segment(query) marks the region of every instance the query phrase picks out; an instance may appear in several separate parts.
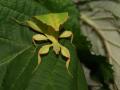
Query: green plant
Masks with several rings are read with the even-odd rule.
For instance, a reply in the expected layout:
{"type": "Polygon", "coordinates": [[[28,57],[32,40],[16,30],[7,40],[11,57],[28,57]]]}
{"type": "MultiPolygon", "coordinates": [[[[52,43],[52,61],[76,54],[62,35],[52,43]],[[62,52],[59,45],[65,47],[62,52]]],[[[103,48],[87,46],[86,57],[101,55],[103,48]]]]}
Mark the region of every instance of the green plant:
{"type": "Polygon", "coordinates": [[[0,0],[0,8],[1,12],[0,17],[0,90],[63,90],[87,90],[86,79],[85,81],[84,73],[82,69],[79,61],[76,54],[76,47],[78,48],[83,46],[83,48],[89,46],[89,43],[87,42],[85,37],[81,35],[79,25],[78,16],[79,18],[79,13],[75,8],[74,4],[71,1],[67,0],[36,0],[10,0],[12,1],[4,0],[0,0]],[[61,55],[57,56],[50,48],[48,55],[42,56],[42,62],[36,70],[37,71],[33,72],[36,67],[38,63],[38,51],[40,47],[44,45],[49,44],[49,42],[44,42],[46,43],[42,44],[38,42],[36,48],[32,42],[32,37],[33,35],[39,33],[25,26],[20,25],[13,20],[12,19],[13,17],[17,19],[19,21],[25,21],[32,17],[33,16],[47,14],[52,12],[53,13],[66,12],[68,12],[70,18],[69,18],[67,22],[65,22],[62,29],[60,30],[69,30],[73,32],[74,36],[73,43],[77,46],[72,45],[70,40],[64,39],[60,40],[61,44],[68,48],[71,56],[71,60],[70,64],[69,69],[73,76],[73,78],[69,76],[68,71],[67,73],[65,65],[66,61],[61,55]]]}

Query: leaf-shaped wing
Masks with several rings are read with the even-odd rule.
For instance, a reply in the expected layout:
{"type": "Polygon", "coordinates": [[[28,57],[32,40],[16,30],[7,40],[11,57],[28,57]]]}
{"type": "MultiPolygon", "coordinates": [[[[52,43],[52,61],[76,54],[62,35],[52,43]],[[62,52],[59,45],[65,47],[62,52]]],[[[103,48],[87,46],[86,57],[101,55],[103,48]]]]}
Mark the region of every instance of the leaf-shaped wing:
{"type": "Polygon", "coordinates": [[[44,23],[45,24],[50,26],[56,30],[54,31],[59,31],[60,24],[61,26],[68,18],[68,13],[66,12],[62,13],[52,13],[43,15],[35,16],[35,20],[36,19],[44,23]]]}

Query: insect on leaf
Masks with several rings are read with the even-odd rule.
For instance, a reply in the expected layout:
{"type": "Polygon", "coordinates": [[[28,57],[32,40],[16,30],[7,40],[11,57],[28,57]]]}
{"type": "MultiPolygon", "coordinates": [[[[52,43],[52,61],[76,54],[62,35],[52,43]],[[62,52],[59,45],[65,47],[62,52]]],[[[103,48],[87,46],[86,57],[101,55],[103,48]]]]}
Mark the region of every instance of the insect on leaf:
{"type": "Polygon", "coordinates": [[[61,47],[61,52],[63,56],[67,58],[66,65],[67,70],[69,74],[69,75],[73,77],[71,73],[68,68],[70,63],[70,53],[68,49],[66,47],[62,46],[61,47]]]}
{"type": "Polygon", "coordinates": [[[44,45],[46,46],[41,46],[43,47],[39,50],[39,54],[47,54],[48,53],[51,46],[52,45],[44,45]]]}
{"type": "MultiPolygon", "coordinates": [[[[41,56],[39,55],[47,54],[48,53],[51,46],[52,45],[44,45],[46,46],[41,46],[43,47],[39,50],[38,55],[38,66],[41,62],[41,56]]],[[[35,67],[37,68],[39,66],[35,67]]],[[[35,69],[35,70],[36,70],[36,69],[35,69]]]]}
{"type": "Polygon", "coordinates": [[[41,41],[44,40],[42,41],[47,40],[49,39],[45,36],[41,34],[37,34],[32,37],[34,39],[32,40],[41,41]]]}
{"type": "Polygon", "coordinates": [[[57,55],[58,53],[59,55],[60,47],[59,43],[53,43],[53,49],[57,55]]]}
{"type": "Polygon", "coordinates": [[[65,31],[58,37],[61,38],[66,38],[71,37],[71,42],[72,44],[73,37],[73,33],[70,31],[65,31]]]}
{"type": "Polygon", "coordinates": [[[72,32],[70,31],[64,31],[60,36],[60,38],[66,38],[67,36],[67,38],[71,36],[72,36],[72,32]]]}
{"type": "Polygon", "coordinates": [[[66,20],[67,22],[68,17],[68,13],[66,12],[62,13],[53,13],[55,14],[52,13],[43,15],[35,16],[34,18],[42,22],[47,25],[52,26],[50,27],[54,28],[55,31],[59,31],[59,29],[60,25],[64,23],[66,20]]]}
{"type": "Polygon", "coordinates": [[[61,47],[61,51],[62,55],[66,57],[66,58],[70,58],[70,54],[68,49],[66,47],[62,46],[61,47]]]}

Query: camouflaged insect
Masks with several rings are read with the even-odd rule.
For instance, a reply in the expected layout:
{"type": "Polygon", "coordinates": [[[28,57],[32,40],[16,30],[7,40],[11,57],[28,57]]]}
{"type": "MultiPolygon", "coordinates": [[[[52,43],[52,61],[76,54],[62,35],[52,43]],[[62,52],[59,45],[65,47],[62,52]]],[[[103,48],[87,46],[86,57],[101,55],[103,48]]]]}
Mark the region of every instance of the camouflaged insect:
{"type": "Polygon", "coordinates": [[[67,58],[66,65],[67,70],[69,71],[68,69],[70,61],[70,53],[68,49],[59,43],[58,39],[62,38],[66,38],[71,37],[71,43],[72,41],[73,35],[71,31],[65,31],[61,34],[59,35],[60,28],[63,23],[67,21],[68,17],[69,17],[67,12],[63,12],[65,13],[52,13],[36,16],[32,17],[31,19],[26,21],[27,26],[38,32],[40,34],[33,35],[32,39],[34,44],[35,44],[35,41],[50,41],[51,43],[52,44],[45,45],[40,48],[38,52],[38,64],[42,63],[41,62],[41,55],[49,53],[49,48],[50,50],[51,46],[56,54],[60,54],[60,53],[65,57],[67,58]]]}

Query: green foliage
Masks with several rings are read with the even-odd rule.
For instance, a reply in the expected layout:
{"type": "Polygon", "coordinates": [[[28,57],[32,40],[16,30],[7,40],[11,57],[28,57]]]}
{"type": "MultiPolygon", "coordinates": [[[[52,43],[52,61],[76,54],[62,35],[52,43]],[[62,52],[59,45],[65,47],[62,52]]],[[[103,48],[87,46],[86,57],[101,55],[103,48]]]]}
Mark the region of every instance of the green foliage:
{"type": "Polygon", "coordinates": [[[112,65],[107,62],[108,60],[106,57],[98,55],[92,55],[90,52],[86,53],[87,52],[83,52],[87,54],[86,55],[79,52],[78,55],[79,53],[79,58],[80,58],[82,63],[88,68],[90,69],[90,75],[92,79],[104,85],[103,86],[102,88],[101,86],[102,89],[100,90],[103,90],[104,87],[105,90],[110,90],[109,87],[109,83],[113,83],[112,84],[114,83],[113,72],[112,65]]]}
{"type": "Polygon", "coordinates": [[[86,52],[86,55],[82,54],[79,52],[80,57],[79,55],[80,59],[81,57],[81,62],[85,64],[85,66],[89,68],[91,71],[91,76],[95,79],[101,82],[102,83],[107,83],[111,82],[112,84],[113,80],[113,74],[112,65],[107,62],[108,59],[106,57],[98,55],[92,55],[89,53],[87,54],[86,52]]]}
{"type": "MultiPolygon", "coordinates": [[[[70,42],[70,41],[65,40],[60,42],[68,48],[69,48],[71,56],[70,70],[73,74],[73,78],[71,78],[68,74],[66,70],[65,63],[66,62],[63,58],[62,56],[57,57],[50,49],[50,53],[46,56],[43,56],[43,58],[42,62],[36,72],[33,72],[36,66],[37,62],[37,54],[38,50],[42,45],[43,44],[38,44],[37,48],[35,48],[32,42],[32,36],[38,32],[33,32],[32,30],[27,27],[17,24],[14,20],[13,22],[12,18],[15,18],[20,21],[24,21],[35,15],[40,15],[45,14],[51,12],[62,12],[66,11],[68,12],[70,16],[69,20],[65,23],[64,27],[65,29],[73,31],[75,37],[74,38],[74,42],[77,46],[78,47],[82,45],[79,40],[86,37],[84,37],[80,34],[78,16],[79,18],[79,14],[72,2],[68,0],[9,0],[11,1],[5,0],[0,0],[0,8],[1,12],[0,17],[0,90],[87,90],[87,87],[83,72],[76,55],[75,48],[70,42]]],[[[87,48],[87,45],[84,40],[83,41],[86,45],[87,48]]]]}

